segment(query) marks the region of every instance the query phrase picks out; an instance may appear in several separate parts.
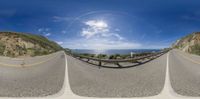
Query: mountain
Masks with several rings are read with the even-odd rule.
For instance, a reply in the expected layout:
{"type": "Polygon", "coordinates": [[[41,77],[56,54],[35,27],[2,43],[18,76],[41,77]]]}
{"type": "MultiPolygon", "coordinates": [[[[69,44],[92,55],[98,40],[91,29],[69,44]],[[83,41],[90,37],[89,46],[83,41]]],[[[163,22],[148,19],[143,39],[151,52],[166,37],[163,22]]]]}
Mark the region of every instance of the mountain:
{"type": "Polygon", "coordinates": [[[182,51],[194,54],[200,55],[200,32],[195,32],[193,33],[188,35],[176,41],[172,46],[174,48],[176,48],[182,50],[182,51]]]}
{"type": "Polygon", "coordinates": [[[25,33],[9,32],[0,32],[0,55],[5,56],[12,57],[29,56],[36,56],[49,54],[58,51],[63,50],[63,48],[56,43],[47,39],[47,38],[40,35],[37,35],[25,33]]]}

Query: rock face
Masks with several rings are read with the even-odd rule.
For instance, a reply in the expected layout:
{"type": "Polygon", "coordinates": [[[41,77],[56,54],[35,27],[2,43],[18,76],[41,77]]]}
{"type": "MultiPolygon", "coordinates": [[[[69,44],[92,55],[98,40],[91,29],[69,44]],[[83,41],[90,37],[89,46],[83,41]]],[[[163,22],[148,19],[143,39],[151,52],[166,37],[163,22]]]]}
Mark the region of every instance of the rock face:
{"type": "Polygon", "coordinates": [[[176,48],[182,50],[182,51],[194,54],[200,55],[200,32],[195,32],[193,33],[188,35],[176,41],[172,46],[172,48],[176,48]]]}
{"type": "Polygon", "coordinates": [[[46,38],[42,36],[30,34],[21,33],[9,32],[0,32],[0,55],[11,57],[28,56],[33,56],[44,55],[48,54],[61,50],[63,50],[63,48],[59,46],[59,45],[54,42],[49,40],[46,38]]]}

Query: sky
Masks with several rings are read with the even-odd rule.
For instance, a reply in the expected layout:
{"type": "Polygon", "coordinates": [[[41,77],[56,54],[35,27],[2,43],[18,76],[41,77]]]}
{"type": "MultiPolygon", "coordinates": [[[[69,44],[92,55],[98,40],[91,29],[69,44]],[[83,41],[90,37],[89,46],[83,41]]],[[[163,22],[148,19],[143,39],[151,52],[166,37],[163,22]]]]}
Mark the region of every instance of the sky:
{"type": "Polygon", "coordinates": [[[78,49],[156,49],[170,47],[170,45],[178,39],[193,32],[200,31],[200,0],[131,0],[15,0],[0,0],[0,31],[12,31],[17,32],[30,33],[44,36],[56,42],[65,48],[78,49]]]}

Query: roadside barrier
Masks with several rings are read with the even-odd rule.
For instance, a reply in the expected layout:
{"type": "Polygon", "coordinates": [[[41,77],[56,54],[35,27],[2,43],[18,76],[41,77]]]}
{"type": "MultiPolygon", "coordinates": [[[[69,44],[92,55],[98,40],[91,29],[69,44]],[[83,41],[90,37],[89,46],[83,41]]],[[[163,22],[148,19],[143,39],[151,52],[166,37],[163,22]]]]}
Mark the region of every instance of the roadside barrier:
{"type": "Polygon", "coordinates": [[[164,50],[162,51],[161,51],[153,53],[149,53],[145,54],[143,53],[139,54],[135,54],[133,58],[123,59],[103,59],[90,57],[82,55],[76,54],[71,54],[71,56],[80,60],[99,67],[100,69],[100,67],[109,68],[117,68],[115,69],[125,68],[134,67],[148,62],[161,56],[169,51],[170,50],[164,50]]]}

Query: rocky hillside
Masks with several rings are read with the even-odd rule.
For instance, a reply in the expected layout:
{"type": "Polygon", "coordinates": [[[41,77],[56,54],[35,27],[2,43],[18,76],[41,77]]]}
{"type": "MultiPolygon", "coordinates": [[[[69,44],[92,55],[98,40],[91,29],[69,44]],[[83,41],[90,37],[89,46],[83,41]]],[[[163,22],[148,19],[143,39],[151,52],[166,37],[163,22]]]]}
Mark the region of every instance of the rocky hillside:
{"type": "Polygon", "coordinates": [[[63,48],[58,45],[58,44],[54,42],[49,40],[46,38],[42,36],[30,34],[24,33],[6,32],[0,32],[0,55],[11,57],[28,56],[36,56],[49,54],[60,50],[63,50],[63,48]]]}
{"type": "Polygon", "coordinates": [[[182,50],[182,51],[194,54],[200,55],[200,32],[195,32],[193,33],[188,35],[176,41],[172,46],[174,48],[176,48],[182,50]]]}

